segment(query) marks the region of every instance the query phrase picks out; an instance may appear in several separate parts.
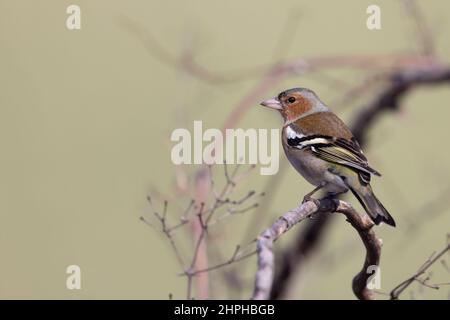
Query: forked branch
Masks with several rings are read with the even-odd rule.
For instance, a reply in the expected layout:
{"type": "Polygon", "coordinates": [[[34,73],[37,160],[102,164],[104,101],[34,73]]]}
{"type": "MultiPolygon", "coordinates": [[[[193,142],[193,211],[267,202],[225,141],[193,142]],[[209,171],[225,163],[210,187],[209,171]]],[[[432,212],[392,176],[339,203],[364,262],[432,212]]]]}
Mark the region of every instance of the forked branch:
{"type": "MultiPolygon", "coordinates": [[[[447,243],[446,247],[436,254],[434,253],[417,271],[417,272],[391,290],[390,295],[391,300],[398,300],[401,293],[407,289],[412,283],[417,282],[424,286],[435,289],[439,289],[439,285],[429,285],[427,282],[428,278],[424,280],[420,278],[433,264],[441,259],[444,255],[446,253],[450,251],[450,243],[447,243]]],[[[446,282],[445,285],[449,285],[446,282]]]]}

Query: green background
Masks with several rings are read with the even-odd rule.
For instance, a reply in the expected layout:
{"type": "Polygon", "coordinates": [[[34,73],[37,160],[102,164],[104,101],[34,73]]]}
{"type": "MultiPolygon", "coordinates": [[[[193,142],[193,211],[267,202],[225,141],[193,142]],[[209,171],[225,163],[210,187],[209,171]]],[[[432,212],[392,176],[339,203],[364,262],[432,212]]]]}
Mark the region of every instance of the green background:
{"type": "MultiPolygon", "coordinates": [[[[269,64],[278,58],[288,59],[332,55],[400,54],[417,52],[418,46],[414,22],[409,18],[400,2],[394,1],[107,1],[10,1],[0,0],[0,253],[0,298],[125,299],[166,299],[171,292],[175,298],[185,298],[186,283],[165,238],[138,220],[140,215],[150,213],[145,197],[156,192],[171,195],[175,173],[170,157],[170,133],[177,127],[192,128],[192,120],[203,120],[205,128],[220,127],[232,109],[260,80],[258,76],[242,81],[216,85],[202,82],[157,59],[124,22],[130,20],[142,27],[174,57],[190,50],[198,63],[217,73],[244,70],[249,67],[269,64]],[[369,4],[379,4],[382,11],[382,30],[370,32],[366,27],[366,9],[369,4]],[[65,27],[66,9],[71,3],[81,6],[82,30],[70,31],[65,27]],[[82,290],[66,290],[66,266],[78,264],[82,271],[82,290]],[[292,28],[285,28],[292,19],[292,28]]],[[[423,207],[450,188],[450,156],[446,140],[449,136],[450,89],[443,86],[416,90],[403,101],[401,113],[384,115],[370,133],[366,153],[374,167],[384,174],[382,179],[374,179],[373,188],[397,221],[397,229],[382,226],[375,229],[384,243],[382,258],[382,291],[387,291],[416,270],[432,252],[444,247],[450,224],[450,206],[441,199],[438,208],[423,207]],[[409,215],[418,220],[415,228],[407,228],[409,215]]],[[[364,251],[356,234],[341,217],[336,217],[320,250],[303,269],[287,298],[334,298],[353,299],[349,281],[362,265],[364,251]]],[[[278,128],[282,124],[279,115],[257,107],[260,99],[269,97],[288,87],[303,86],[313,88],[325,102],[337,101],[344,91],[319,77],[294,75],[270,88],[265,96],[259,97],[237,126],[243,128],[278,128]]],[[[279,186],[264,191],[274,194],[259,232],[282,213],[295,206],[311,187],[289,166],[279,186]]],[[[435,37],[437,56],[447,62],[450,51],[448,14],[450,7],[449,1],[418,1],[435,37]]],[[[228,231],[215,245],[227,258],[255,212],[226,221],[228,231]]],[[[433,290],[413,286],[402,298],[449,298],[449,287],[433,290]]],[[[337,113],[346,121],[351,119],[359,107],[372,98],[375,89],[337,113]]],[[[362,78],[355,73],[331,70],[330,75],[352,87],[362,78]]],[[[245,291],[230,295],[244,299],[250,296],[255,257],[247,262],[248,284],[245,291]]],[[[433,268],[433,282],[449,282],[449,273],[438,262],[433,268]]],[[[246,187],[261,190],[270,177],[254,174],[246,187]]],[[[228,297],[215,273],[210,273],[215,298],[228,297]]],[[[294,239],[293,231],[276,244],[280,249],[294,239]]],[[[172,204],[168,214],[180,214],[172,204]]],[[[185,253],[193,252],[186,241],[185,253]]],[[[181,199],[179,203],[184,206],[189,200],[181,199]]]]}

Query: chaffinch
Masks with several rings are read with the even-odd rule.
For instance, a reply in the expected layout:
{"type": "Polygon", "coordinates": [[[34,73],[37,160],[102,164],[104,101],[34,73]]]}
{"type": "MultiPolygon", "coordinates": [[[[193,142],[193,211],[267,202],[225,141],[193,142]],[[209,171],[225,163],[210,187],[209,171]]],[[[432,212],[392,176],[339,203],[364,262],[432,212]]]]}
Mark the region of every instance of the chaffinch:
{"type": "Polygon", "coordinates": [[[395,227],[395,221],[374,194],[370,185],[371,175],[381,176],[379,172],[370,167],[358,143],[349,129],[317,96],[313,91],[305,88],[295,88],[284,91],[276,97],[262,102],[263,106],[278,110],[285,121],[282,130],[282,144],[287,157],[291,164],[305,179],[316,187],[313,191],[306,195],[304,199],[309,199],[316,192],[322,188],[331,195],[335,195],[347,192],[349,190],[354,194],[376,225],[383,222],[395,227]]]}

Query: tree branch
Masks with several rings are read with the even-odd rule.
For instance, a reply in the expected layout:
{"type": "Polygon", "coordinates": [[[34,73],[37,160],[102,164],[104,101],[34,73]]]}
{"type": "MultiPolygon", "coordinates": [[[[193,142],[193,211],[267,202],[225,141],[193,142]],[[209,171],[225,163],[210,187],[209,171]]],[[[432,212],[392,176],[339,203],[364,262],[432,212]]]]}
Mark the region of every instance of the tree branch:
{"type": "Polygon", "coordinates": [[[389,79],[389,83],[383,91],[370,103],[362,109],[355,119],[352,131],[355,137],[362,146],[366,141],[366,136],[368,132],[367,127],[374,123],[374,122],[383,112],[390,110],[397,110],[400,104],[398,103],[409,90],[422,85],[430,85],[450,83],[450,67],[444,68],[436,68],[412,70],[394,73],[389,79]]]}
{"type": "Polygon", "coordinates": [[[377,238],[372,228],[374,224],[366,214],[361,215],[349,204],[343,201],[330,198],[325,198],[315,201],[308,201],[293,209],[283,215],[269,228],[259,235],[257,242],[257,248],[258,260],[253,297],[253,299],[264,300],[270,297],[274,276],[274,264],[273,243],[283,234],[288,231],[295,225],[301,221],[316,214],[323,212],[339,212],[345,215],[350,224],[356,229],[362,240],[366,248],[366,258],[362,270],[354,277],[352,286],[354,294],[360,299],[374,299],[373,292],[367,288],[367,281],[371,275],[367,272],[368,266],[378,266],[381,252],[381,240],[377,238]]]}
{"type": "MultiPolygon", "coordinates": [[[[390,295],[391,300],[398,300],[401,293],[409,287],[412,283],[416,281],[420,283],[425,286],[430,286],[426,282],[426,280],[424,281],[419,278],[422,275],[437,261],[447,252],[450,251],[450,243],[448,243],[445,248],[441,250],[438,254],[434,254],[420,267],[416,273],[409,278],[402,282],[393,289],[391,290],[390,295]]],[[[433,288],[435,289],[440,287],[436,284],[433,288]]]]}

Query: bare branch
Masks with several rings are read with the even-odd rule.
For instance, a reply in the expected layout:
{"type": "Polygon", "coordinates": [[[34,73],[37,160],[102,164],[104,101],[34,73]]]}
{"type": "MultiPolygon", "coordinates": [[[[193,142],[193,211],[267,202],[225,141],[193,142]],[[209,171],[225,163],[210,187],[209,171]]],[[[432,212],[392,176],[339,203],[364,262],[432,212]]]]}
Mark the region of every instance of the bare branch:
{"type": "Polygon", "coordinates": [[[437,254],[433,253],[431,257],[418,269],[416,273],[395,287],[390,293],[391,300],[397,300],[403,291],[407,289],[412,283],[417,281],[423,285],[430,287],[426,282],[428,279],[423,280],[423,279],[418,278],[422,275],[437,261],[447,252],[450,251],[450,243],[448,243],[445,248],[444,248],[437,254]]]}
{"type": "Polygon", "coordinates": [[[366,256],[362,270],[353,278],[352,288],[355,295],[361,300],[371,300],[375,299],[374,292],[366,286],[371,275],[368,271],[370,266],[378,266],[380,261],[382,241],[376,237],[374,230],[372,228],[374,224],[367,214],[361,215],[347,203],[343,201],[339,201],[339,205],[336,211],[344,214],[349,222],[357,231],[366,248],[366,256]]]}
{"type": "Polygon", "coordinates": [[[270,228],[265,231],[258,237],[257,244],[258,264],[253,295],[253,299],[269,299],[274,276],[274,264],[273,243],[284,233],[288,231],[297,223],[320,212],[338,212],[343,213],[351,224],[358,232],[366,248],[366,258],[362,270],[354,277],[352,286],[355,294],[359,299],[374,299],[373,292],[367,288],[367,281],[370,276],[366,271],[369,266],[374,265],[378,265],[381,252],[381,242],[376,236],[372,229],[373,223],[369,217],[365,214],[361,215],[355,211],[351,205],[343,201],[336,200],[331,198],[324,198],[317,201],[308,201],[286,213],[275,222],[270,228]]]}
{"type": "Polygon", "coordinates": [[[435,52],[435,46],[433,36],[429,27],[425,19],[423,12],[415,0],[404,0],[403,3],[408,15],[412,18],[416,26],[417,32],[417,41],[420,45],[420,49],[422,54],[427,55],[433,55],[435,52]]]}
{"type": "MultiPolygon", "coordinates": [[[[146,197],[152,209],[154,214],[160,222],[162,226],[162,231],[166,236],[169,241],[170,244],[178,262],[180,267],[184,270],[184,262],[182,256],[174,239],[171,232],[174,228],[173,227],[171,228],[167,226],[166,217],[167,207],[167,203],[165,200],[164,205],[164,212],[162,216],[160,215],[154,210],[152,202],[150,197],[146,197]]],[[[153,227],[142,215],[139,219],[148,225],[153,227]]]]}
{"type": "Polygon", "coordinates": [[[352,131],[360,144],[364,144],[368,133],[367,126],[374,122],[377,117],[385,111],[398,109],[400,100],[409,90],[421,85],[429,85],[450,83],[450,68],[430,68],[428,69],[413,70],[395,73],[389,78],[390,82],[382,92],[370,103],[365,107],[362,110],[355,119],[352,131]]]}
{"type": "Polygon", "coordinates": [[[236,250],[233,255],[230,259],[226,261],[210,267],[200,270],[196,270],[191,274],[195,275],[206,272],[208,272],[219,269],[221,268],[246,259],[252,256],[256,253],[256,249],[248,253],[244,253],[239,252],[240,248],[239,244],[236,248],[236,250]]]}
{"type": "MultiPolygon", "coordinates": [[[[153,58],[164,64],[184,71],[199,80],[209,84],[214,84],[233,83],[251,78],[266,76],[264,80],[255,90],[242,100],[241,106],[258,92],[263,92],[276,82],[275,78],[301,74],[309,72],[315,72],[321,69],[334,67],[363,69],[396,68],[408,68],[440,63],[437,59],[430,57],[426,57],[414,55],[364,55],[332,56],[316,57],[283,61],[245,68],[245,70],[234,71],[230,71],[226,73],[220,73],[212,71],[195,61],[191,55],[179,57],[173,55],[142,25],[128,17],[122,16],[118,21],[121,26],[140,40],[153,58]],[[275,81],[269,81],[273,77],[275,81]]],[[[235,115],[234,113],[227,123],[231,122],[235,115]]],[[[279,55],[278,51],[274,54],[279,55]]]]}

